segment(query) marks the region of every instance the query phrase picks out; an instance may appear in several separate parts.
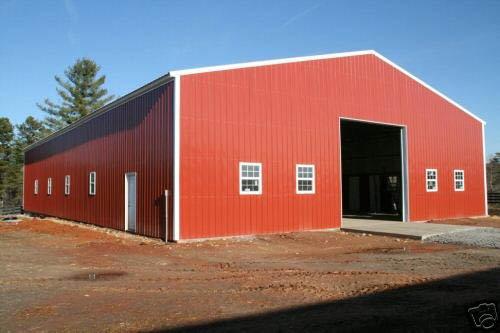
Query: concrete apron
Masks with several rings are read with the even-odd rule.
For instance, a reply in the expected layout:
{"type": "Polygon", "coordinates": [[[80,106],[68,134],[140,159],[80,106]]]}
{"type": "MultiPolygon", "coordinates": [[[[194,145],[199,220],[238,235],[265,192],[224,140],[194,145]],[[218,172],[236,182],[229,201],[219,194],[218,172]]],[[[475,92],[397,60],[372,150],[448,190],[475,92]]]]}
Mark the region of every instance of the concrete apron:
{"type": "Polygon", "coordinates": [[[358,219],[342,218],[341,231],[351,232],[366,233],[370,234],[415,239],[424,241],[425,239],[433,236],[465,231],[483,229],[480,227],[474,227],[468,226],[426,223],[417,223],[394,221],[358,219]]]}

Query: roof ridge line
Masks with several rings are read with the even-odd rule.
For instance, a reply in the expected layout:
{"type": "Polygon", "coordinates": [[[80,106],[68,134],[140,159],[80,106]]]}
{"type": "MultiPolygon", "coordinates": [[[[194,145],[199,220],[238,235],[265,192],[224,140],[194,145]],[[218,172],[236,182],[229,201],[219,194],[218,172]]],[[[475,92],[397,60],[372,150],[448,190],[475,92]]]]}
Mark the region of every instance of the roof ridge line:
{"type": "Polygon", "coordinates": [[[391,66],[433,92],[484,125],[486,122],[452,99],[398,65],[381,54],[374,50],[362,50],[360,51],[354,51],[335,53],[331,53],[316,55],[273,59],[238,63],[201,67],[170,71],[169,74],[172,76],[177,76],[197,74],[220,71],[235,69],[239,69],[257,67],[290,63],[339,58],[363,55],[373,55],[391,66]]]}

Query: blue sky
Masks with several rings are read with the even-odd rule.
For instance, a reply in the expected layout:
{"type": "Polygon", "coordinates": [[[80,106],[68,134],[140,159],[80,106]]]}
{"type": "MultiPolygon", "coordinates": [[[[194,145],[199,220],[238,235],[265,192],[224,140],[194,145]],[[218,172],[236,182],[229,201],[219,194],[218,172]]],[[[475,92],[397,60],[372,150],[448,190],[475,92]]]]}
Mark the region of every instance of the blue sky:
{"type": "Polygon", "coordinates": [[[44,117],[34,104],[48,97],[56,100],[54,74],[60,74],[79,57],[91,57],[102,66],[102,72],[108,76],[106,86],[111,93],[121,96],[173,69],[296,56],[369,49],[374,49],[444,93],[486,121],[487,154],[500,150],[500,0],[403,1],[381,0],[373,1],[256,1],[79,1],[75,0],[43,1],[18,1],[0,0],[0,116],[8,116],[15,123],[21,122],[29,115],[44,117]]]}

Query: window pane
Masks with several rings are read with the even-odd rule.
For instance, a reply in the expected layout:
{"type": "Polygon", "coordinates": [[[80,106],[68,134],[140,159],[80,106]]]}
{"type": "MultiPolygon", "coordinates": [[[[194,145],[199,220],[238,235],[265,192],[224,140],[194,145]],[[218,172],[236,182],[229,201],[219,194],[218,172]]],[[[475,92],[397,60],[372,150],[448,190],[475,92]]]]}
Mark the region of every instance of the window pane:
{"type": "Polygon", "coordinates": [[[257,180],[243,179],[242,182],[242,191],[249,192],[258,192],[259,188],[259,181],[257,180]]]}
{"type": "Polygon", "coordinates": [[[260,190],[260,179],[261,175],[260,171],[261,169],[260,165],[246,164],[240,163],[240,192],[250,193],[254,193],[259,194],[260,190]]]}
{"type": "Polygon", "coordinates": [[[296,188],[298,193],[313,193],[314,166],[310,165],[302,165],[296,167],[296,188]]]}

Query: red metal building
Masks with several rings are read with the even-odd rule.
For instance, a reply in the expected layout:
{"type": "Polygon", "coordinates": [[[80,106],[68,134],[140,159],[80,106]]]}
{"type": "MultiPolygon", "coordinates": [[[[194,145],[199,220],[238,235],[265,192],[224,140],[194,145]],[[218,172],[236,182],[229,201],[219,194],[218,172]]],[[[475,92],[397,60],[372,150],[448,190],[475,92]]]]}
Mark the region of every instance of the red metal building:
{"type": "Polygon", "coordinates": [[[484,122],[455,102],[374,51],[361,51],[175,71],[123,97],[28,148],[25,153],[24,208],[29,212],[59,217],[176,241],[188,239],[341,227],[342,216],[365,218],[389,218],[406,222],[423,220],[487,215],[485,188],[484,122]]]}

